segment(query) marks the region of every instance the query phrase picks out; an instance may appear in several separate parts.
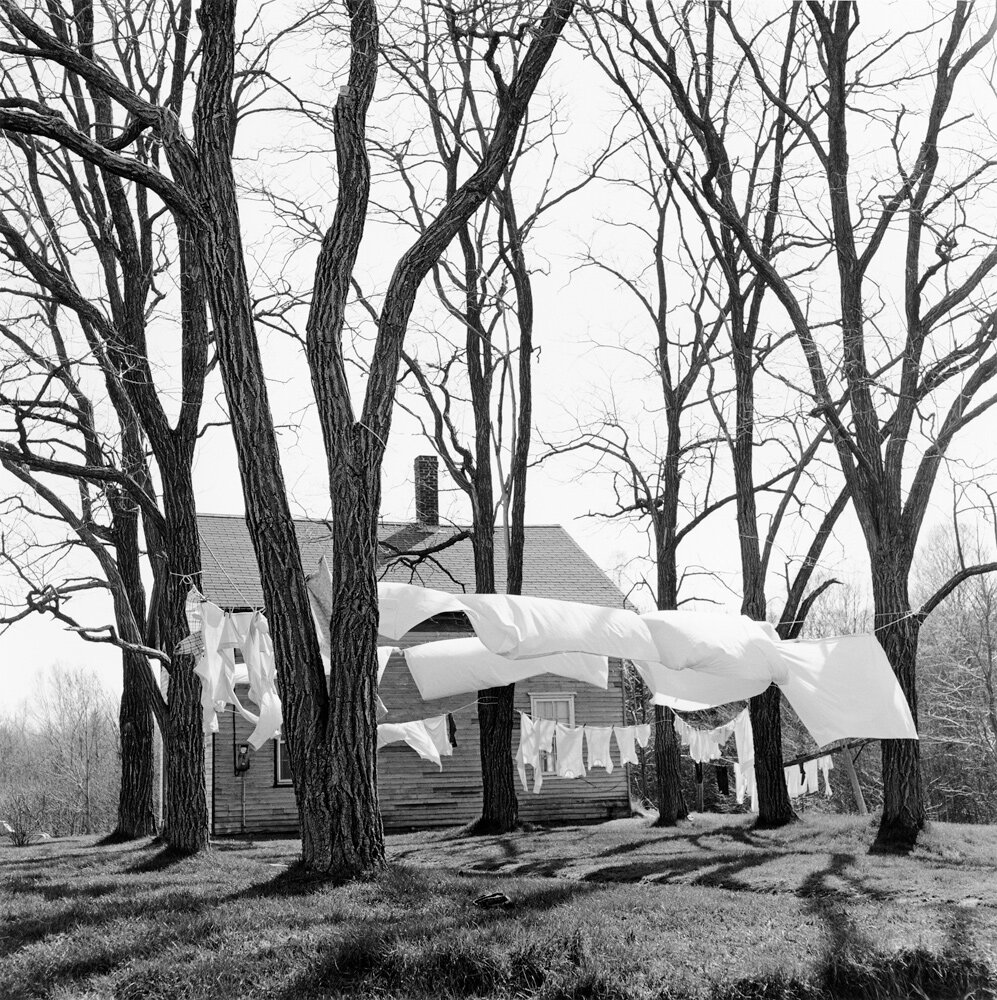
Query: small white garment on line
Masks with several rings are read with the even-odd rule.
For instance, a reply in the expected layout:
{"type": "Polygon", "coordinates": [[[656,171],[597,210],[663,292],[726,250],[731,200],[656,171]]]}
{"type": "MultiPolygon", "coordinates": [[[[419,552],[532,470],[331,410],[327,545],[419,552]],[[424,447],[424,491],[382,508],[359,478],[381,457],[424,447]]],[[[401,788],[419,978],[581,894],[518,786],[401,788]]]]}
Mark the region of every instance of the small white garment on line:
{"type": "Polygon", "coordinates": [[[734,720],[710,730],[701,730],[691,726],[679,717],[675,716],[675,729],[681,745],[688,745],[691,758],[696,762],[702,764],[718,759],[722,756],[721,749],[734,731],[735,725],[734,720]]]}
{"type": "Polygon", "coordinates": [[[557,722],[555,731],[557,772],[558,777],[574,778],[584,777],[586,773],[583,761],[583,743],[584,727],[568,727],[557,722]]]}
{"type": "Polygon", "coordinates": [[[525,791],[529,791],[525,766],[532,766],[534,773],[533,794],[539,794],[543,784],[542,753],[552,753],[555,724],[554,720],[536,719],[520,712],[520,742],[516,757],[517,769],[525,791]]]}
{"type": "Polygon", "coordinates": [[[377,748],[396,742],[404,742],[418,753],[420,757],[435,763],[442,771],[442,764],[439,752],[427,728],[424,719],[405,723],[385,723],[377,726],[377,748]]]}
{"type": "MultiPolygon", "coordinates": [[[[824,755],[818,759],[817,763],[823,777],[825,792],[825,796],[829,799],[832,795],[832,790],[829,779],[829,772],[834,766],[831,755],[824,755]]],[[[848,753],[847,748],[844,752],[848,753]]]]}
{"type": "Polygon", "coordinates": [[[248,740],[258,750],[265,741],[279,732],[281,719],[279,701],[274,687],[271,697],[266,699],[267,716],[261,725],[260,717],[245,708],[235,693],[237,677],[234,650],[242,645],[256,612],[228,614],[211,602],[203,601],[201,605],[201,622],[204,652],[194,670],[201,681],[201,701],[204,733],[218,732],[217,712],[225,710],[226,705],[232,705],[254,728],[248,740]],[[274,717],[274,700],[277,710],[274,717]]]}
{"type": "Polygon", "coordinates": [[[512,660],[489,651],[479,639],[471,637],[432,641],[404,649],[405,660],[422,698],[427,701],[502,686],[545,673],[549,673],[590,684],[605,689],[608,685],[608,659],[603,656],[569,652],[523,660],[512,660]]]}
{"type": "Polygon", "coordinates": [[[584,729],[587,752],[587,769],[591,770],[595,767],[603,767],[608,773],[612,773],[614,766],[611,755],[610,743],[613,727],[601,727],[585,726],[584,729]]]}
{"type": "Polygon", "coordinates": [[[636,743],[643,749],[646,749],[650,741],[651,727],[649,723],[639,724],[634,727],[634,731],[636,743]]]}
{"type": "Polygon", "coordinates": [[[453,747],[450,741],[447,714],[434,717],[422,721],[430,737],[440,756],[453,756],[453,747]]]}
{"type": "Polygon", "coordinates": [[[620,754],[621,766],[628,763],[636,765],[639,763],[635,748],[635,726],[617,726],[613,725],[613,732],[620,754]]]}
{"type": "Polygon", "coordinates": [[[783,768],[789,796],[792,800],[799,797],[805,792],[805,782],[799,764],[783,768]]]}
{"type": "Polygon", "coordinates": [[[819,788],[818,771],[819,767],[818,760],[814,759],[803,763],[804,779],[803,788],[805,794],[818,794],[819,788]]]}
{"type": "Polygon", "coordinates": [[[746,707],[734,720],[735,747],[738,759],[734,767],[736,800],[739,805],[747,798],[751,799],[752,811],[758,812],[757,793],[753,760],[754,760],[753,730],[751,725],[749,711],[746,707]]]}

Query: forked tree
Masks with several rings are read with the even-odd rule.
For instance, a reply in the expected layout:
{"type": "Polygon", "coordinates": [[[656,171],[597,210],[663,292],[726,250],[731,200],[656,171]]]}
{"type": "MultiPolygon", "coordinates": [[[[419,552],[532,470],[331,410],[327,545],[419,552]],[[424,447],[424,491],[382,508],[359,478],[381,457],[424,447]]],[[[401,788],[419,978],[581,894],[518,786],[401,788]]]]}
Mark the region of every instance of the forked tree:
{"type": "MultiPolygon", "coordinates": [[[[331,648],[337,669],[325,678],[284,481],[256,332],[233,163],[236,118],[233,113],[237,10],[234,0],[205,0],[198,11],[200,67],[195,84],[190,136],[168,100],[155,100],[106,68],[81,42],[75,19],[66,18],[63,32],[49,31],[10,0],[2,0],[2,9],[19,50],[68,68],[107,98],[109,129],[114,107],[125,113],[125,123],[109,141],[87,134],[32,100],[13,100],[0,107],[0,128],[55,141],[86,161],[148,189],[167,206],[190,241],[195,263],[201,268],[213,320],[220,371],[230,412],[250,533],[272,630],[286,736],[302,835],[302,860],[307,867],[342,879],[379,870],[385,862],[376,786],[375,717],[377,610],[376,565],[381,466],[390,429],[401,350],[417,291],[436,260],[488,197],[513,153],[531,97],[573,8],[573,0],[554,0],[540,13],[473,7],[452,12],[450,31],[476,39],[492,78],[497,109],[487,150],[471,175],[449,196],[428,228],[398,260],[382,304],[362,407],[356,412],[346,371],[342,336],[351,280],[368,212],[370,169],[366,145],[367,116],[377,79],[380,19],[373,0],[347,0],[349,74],[333,108],[338,180],[336,208],[318,257],[306,327],[306,348],[329,470],[334,549],[331,648]],[[507,78],[502,65],[503,43],[529,35],[530,42],[507,78]],[[129,149],[145,134],[162,151],[163,165],[144,163],[129,149]]],[[[195,41],[190,2],[180,4],[172,81],[182,89],[188,49],[195,41]]]]}

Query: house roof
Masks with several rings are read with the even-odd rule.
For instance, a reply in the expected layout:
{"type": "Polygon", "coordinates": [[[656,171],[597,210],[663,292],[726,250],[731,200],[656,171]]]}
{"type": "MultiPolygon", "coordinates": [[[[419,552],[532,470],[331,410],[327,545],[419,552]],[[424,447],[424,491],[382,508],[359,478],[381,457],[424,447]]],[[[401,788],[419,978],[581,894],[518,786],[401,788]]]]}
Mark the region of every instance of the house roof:
{"type": "MultiPolygon", "coordinates": [[[[563,527],[556,525],[534,525],[525,527],[523,594],[531,596],[577,601],[607,607],[625,607],[625,597],[563,527]]],[[[461,539],[421,560],[398,561],[398,553],[435,548],[465,529],[453,526],[432,527],[414,523],[384,522],[379,526],[380,560],[379,576],[385,580],[415,584],[453,593],[474,592],[474,565],[470,538],[461,539]]],[[[248,530],[242,515],[201,514],[198,519],[205,596],[224,608],[263,607],[263,594],[248,530]]],[[[295,520],[295,528],[305,573],[316,571],[321,556],[331,557],[331,524],[323,520],[295,520]]],[[[496,589],[504,592],[506,579],[505,549],[496,531],[495,562],[496,589]]]]}

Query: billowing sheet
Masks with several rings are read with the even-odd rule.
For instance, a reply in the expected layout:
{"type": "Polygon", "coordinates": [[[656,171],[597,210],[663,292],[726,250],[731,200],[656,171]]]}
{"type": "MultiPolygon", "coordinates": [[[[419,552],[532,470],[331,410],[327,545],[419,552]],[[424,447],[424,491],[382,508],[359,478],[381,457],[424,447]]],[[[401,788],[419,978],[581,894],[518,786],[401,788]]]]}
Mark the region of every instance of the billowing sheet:
{"type": "Polygon", "coordinates": [[[502,686],[545,673],[550,673],[587,683],[605,689],[608,684],[608,661],[607,657],[578,653],[566,653],[523,660],[513,660],[491,653],[476,637],[457,639],[439,640],[407,648],[404,653],[409,669],[423,699],[430,700],[502,686]]]}
{"type": "Polygon", "coordinates": [[[696,671],[720,677],[734,677],[745,682],[781,682],[785,675],[785,667],[775,651],[780,640],[771,625],[754,621],[745,616],[672,610],[652,612],[640,616],[650,632],[657,651],[652,659],[675,671],[696,671]]]}
{"type": "Polygon", "coordinates": [[[750,677],[744,680],[729,672],[724,675],[701,672],[695,669],[671,670],[659,662],[635,661],[635,666],[652,694],[652,703],[666,706],[680,712],[691,712],[747,699],[764,691],[771,683],[771,678],[750,677]]]}
{"type": "Polygon", "coordinates": [[[575,602],[507,595],[464,595],[460,599],[476,633],[486,647],[494,653],[514,659],[520,659],[566,652],[578,652],[631,659],[657,659],[657,651],[647,627],[637,614],[627,610],[607,608],[575,602]]]}
{"type": "Polygon", "coordinates": [[[427,588],[398,583],[380,582],[378,586],[379,614],[379,635],[397,641],[418,624],[442,613],[465,611],[459,596],[427,588]]]}
{"type": "Polygon", "coordinates": [[[787,667],[788,678],[781,686],[788,700],[820,747],[834,740],[850,738],[918,739],[909,707],[882,647],[874,635],[853,635],[814,640],[787,641],[779,643],[778,650],[787,667]]]}

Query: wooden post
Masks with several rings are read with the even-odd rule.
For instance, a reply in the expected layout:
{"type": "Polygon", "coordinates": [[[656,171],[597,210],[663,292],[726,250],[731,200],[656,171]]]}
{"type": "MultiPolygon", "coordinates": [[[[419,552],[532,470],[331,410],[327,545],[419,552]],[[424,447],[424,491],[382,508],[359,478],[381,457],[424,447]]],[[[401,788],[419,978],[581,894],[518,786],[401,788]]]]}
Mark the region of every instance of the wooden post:
{"type": "Polygon", "coordinates": [[[849,778],[856,803],[859,815],[867,815],[868,812],[861,787],[859,781],[850,749],[847,747],[843,749],[842,756],[844,768],[849,778]]]}

